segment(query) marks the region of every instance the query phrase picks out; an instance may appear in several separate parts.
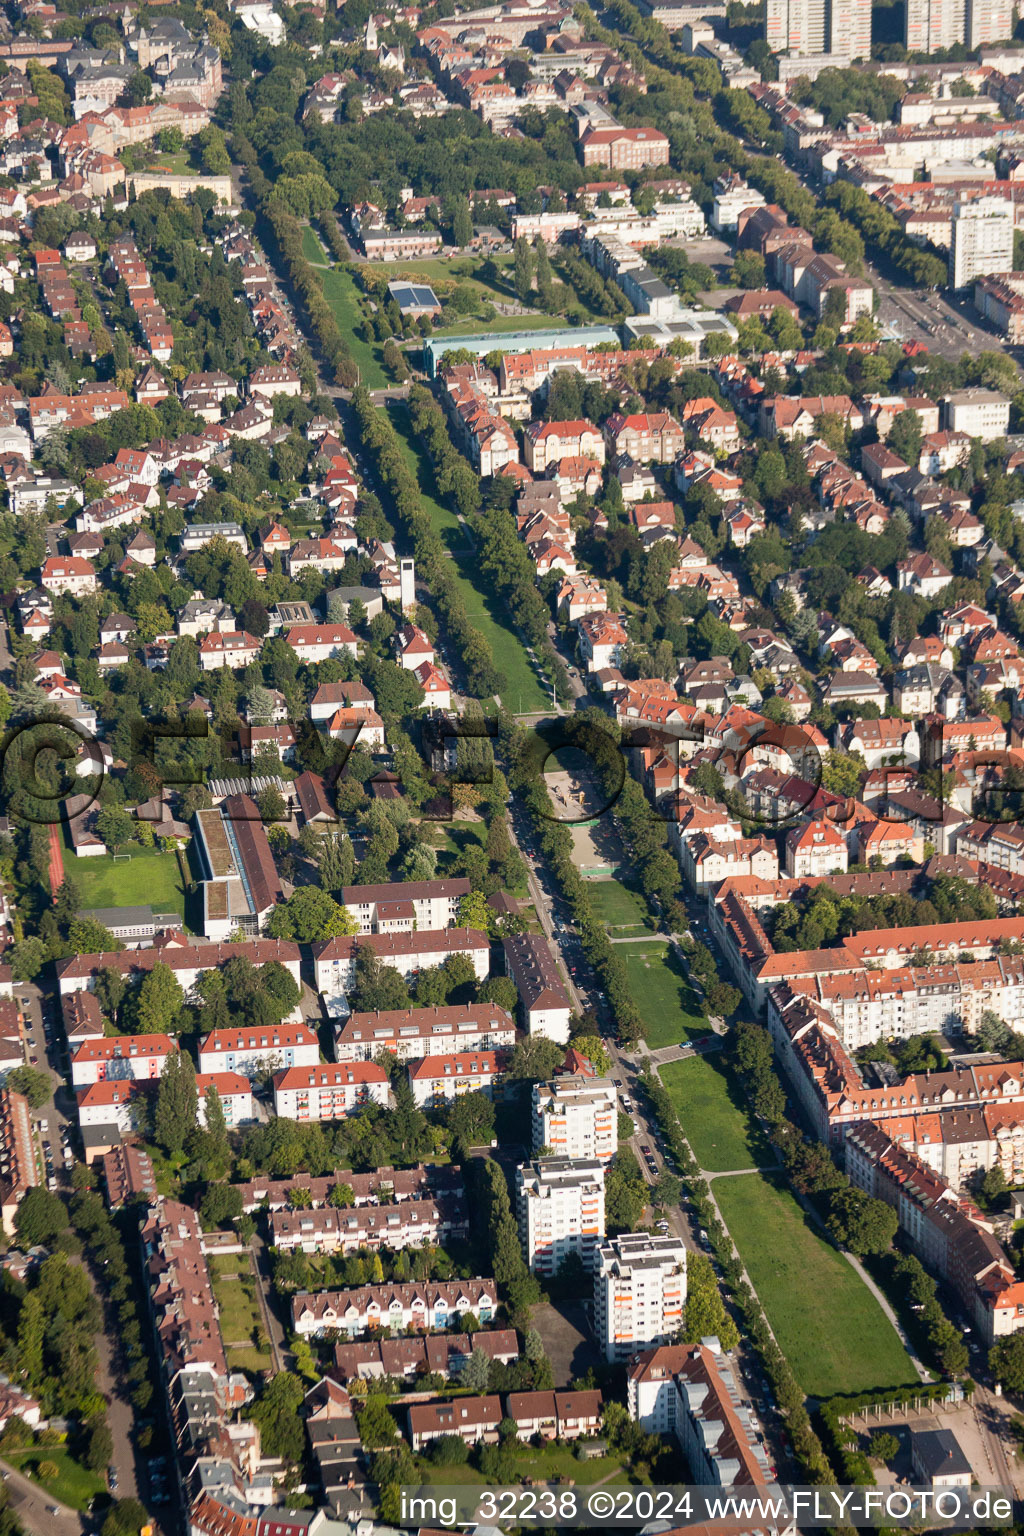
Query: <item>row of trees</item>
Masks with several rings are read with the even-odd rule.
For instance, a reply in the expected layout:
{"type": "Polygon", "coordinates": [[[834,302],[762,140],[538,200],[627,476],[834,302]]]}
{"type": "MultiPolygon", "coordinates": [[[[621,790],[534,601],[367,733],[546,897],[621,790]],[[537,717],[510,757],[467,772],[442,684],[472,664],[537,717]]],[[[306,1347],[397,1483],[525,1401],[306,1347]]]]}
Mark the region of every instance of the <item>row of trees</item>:
{"type": "Polygon", "coordinates": [[[470,691],[482,698],[500,692],[505,680],[496,665],[489,643],[472,624],[443,542],[422,505],[418,483],[403,454],[401,441],[387,413],[374,407],[367,390],[355,389],[352,401],[364,449],[374,465],[391,498],[396,515],[410,537],[416,558],[418,579],[429,588],[435,608],[443,620],[455,654],[459,655],[465,668],[470,691]]]}

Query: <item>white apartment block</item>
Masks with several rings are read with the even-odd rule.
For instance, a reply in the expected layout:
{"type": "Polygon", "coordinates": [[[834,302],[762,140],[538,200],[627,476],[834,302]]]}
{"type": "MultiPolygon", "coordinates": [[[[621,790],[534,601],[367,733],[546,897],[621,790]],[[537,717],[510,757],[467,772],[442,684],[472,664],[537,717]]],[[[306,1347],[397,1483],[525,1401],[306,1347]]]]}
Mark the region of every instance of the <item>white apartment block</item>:
{"type": "Polygon", "coordinates": [[[570,1255],[578,1255],[587,1271],[592,1271],[599,1242],[605,1232],[604,1165],[595,1159],[575,1161],[563,1158],[544,1158],[518,1166],[516,1178],[517,1211],[521,1241],[529,1268],[541,1276],[553,1276],[570,1255]]]}
{"type": "Polygon", "coordinates": [[[381,964],[398,970],[407,981],[412,981],[422,969],[441,965],[453,954],[464,954],[472,961],[477,980],[484,980],[488,975],[490,960],[490,943],[485,933],[470,929],[446,928],[441,930],[388,933],[336,938],[313,944],[313,953],[317,989],[322,995],[329,1013],[348,1013],[346,994],[355,979],[357,947],[361,944],[368,945],[376,954],[381,964]]]}
{"type": "Polygon", "coordinates": [[[983,388],[972,388],[953,393],[943,398],[943,429],[966,434],[986,442],[1006,436],[1009,425],[1010,401],[1006,396],[983,388]]]}
{"type": "Polygon", "coordinates": [[[1011,38],[1014,25],[1014,7],[1011,0],[906,0],[904,34],[904,43],[909,52],[930,53],[962,44],[971,49],[1011,38]]]}
{"type": "Polygon", "coordinates": [[[199,1071],[203,1074],[236,1073],[251,1079],[260,1071],[288,1069],[294,1067],[315,1067],[320,1059],[319,1044],[316,1032],[306,1025],[283,1023],[275,1027],[255,1028],[246,1026],[213,1031],[201,1041],[199,1048],[199,1071]]]}
{"type": "MultiPolygon", "coordinates": [[[[768,1485],[774,1481],[764,1447],[759,1441],[757,1422],[732,1364],[721,1352],[716,1339],[697,1345],[662,1346],[642,1353],[629,1368],[627,1378],[627,1403],[630,1416],[650,1433],[675,1434],[685,1454],[692,1478],[699,1483],[724,1488],[768,1485]]],[[[797,1528],[790,1522],[767,1525],[768,1532],[789,1533],[797,1528]]]]}
{"type": "Polygon", "coordinates": [[[337,1061],[373,1061],[381,1050],[389,1050],[400,1061],[449,1056],[474,1051],[494,1051],[512,1048],[517,1037],[513,1017],[494,1003],[479,1003],[467,1007],[451,1006],[352,1014],[336,1028],[335,1057],[337,1061]]]}
{"type": "Polygon", "coordinates": [[[464,1093],[481,1092],[488,1098],[492,1097],[494,1081],[504,1069],[504,1058],[493,1051],[470,1051],[443,1056],[431,1056],[408,1063],[407,1074],[411,1090],[417,1106],[423,1108],[442,1107],[464,1093]]]}
{"type": "Polygon", "coordinates": [[[389,1093],[387,1073],[373,1061],[291,1067],[276,1073],[273,1078],[274,1106],[276,1115],[303,1123],[344,1118],[365,1103],[372,1102],[387,1107],[389,1093]]]}
{"type": "Polygon", "coordinates": [[[576,1075],[559,1077],[548,1083],[535,1083],[532,1094],[533,1118],[533,1151],[538,1154],[545,1146],[554,1157],[595,1160],[606,1165],[617,1151],[617,1120],[618,1106],[616,1090],[608,1079],[576,1075]]]}
{"type": "Polygon", "coordinates": [[[442,929],[456,925],[461,897],[469,894],[471,887],[468,878],[346,887],[341,890],[339,899],[359,925],[360,934],[442,929]]]}
{"type": "Polygon", "coordinates": [[[951,227],[949,262],[949,283],[955,290],[973,286],[976,278],[1013,271],[1014,205],[1005,197],[984,195],[955,203],[951,227]]]}
{"type": "Polygon", "coordinates": [[[165,1035],[150,1034],[137,1036],[118,1036],[86,1041],[75,1050],[71,1061],[72,1085],[75,1089],[99,1082],[118,1081],[154,1081],[160,1078],[167,1058],[178,1051],[178,1045],[165,1035]]]}
{"type": "Polygon", "coordinates": [[[594,1300],[595,1329],[609,1362],[624,1361],[640,1350],[667,1342],[684,1327],[687,1286],[687,1251],[681,1239],[673,1236],[656,1237],[646,1233],[625,1234],[601,1246],[597,1252],[594,1300]]]}

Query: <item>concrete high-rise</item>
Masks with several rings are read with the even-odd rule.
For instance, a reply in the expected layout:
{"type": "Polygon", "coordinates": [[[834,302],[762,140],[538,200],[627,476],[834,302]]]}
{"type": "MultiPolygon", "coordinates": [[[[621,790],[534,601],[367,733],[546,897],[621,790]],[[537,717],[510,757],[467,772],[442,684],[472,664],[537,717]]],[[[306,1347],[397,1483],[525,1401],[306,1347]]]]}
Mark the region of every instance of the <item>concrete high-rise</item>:
{"type": "Polygon", "coordinates": [[[951,228],[949,263],[949,283],[953,289],[971,287],[978,277],[1013,271],[1014,207],[1010,200],[1000,196],[984,195],[955,204],[951,228]]]}
{"type": "Polygon", "coordinates": [[[623,1234],[597,1249],[594,1303],[595,1330],[610,1363],[627,1359],[640,1350],[670,1341],[684,1326],[684,1312],[687,1290],[687,1251],[681,1239],[671,1236],[660,1237],[644,1233],[623,1234]]]}
{"type": "Polygon", "coordinates": [[[1012,35],[1014,26],[1014,0],[905,0],[904,44],[910,52],[927,54],[962,44],[971,49],[1007,39],[1012,35]]]}
{"type": "Polygon", "coordinates": [[[871,40],[871,0],[765,0],[765,37],[772,51],[796,57],[820,56],[833,54],[849,61],[870,58],[871,40]]]}

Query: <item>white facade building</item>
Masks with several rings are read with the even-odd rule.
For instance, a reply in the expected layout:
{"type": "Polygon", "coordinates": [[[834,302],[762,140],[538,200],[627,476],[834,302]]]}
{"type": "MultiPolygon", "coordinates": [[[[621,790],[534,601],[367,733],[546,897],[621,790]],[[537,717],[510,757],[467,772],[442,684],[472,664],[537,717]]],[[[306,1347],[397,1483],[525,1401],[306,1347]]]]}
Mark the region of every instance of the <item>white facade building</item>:
{"type": "Polygon", "coordinates": [[[673,1236],[658,1237],[645,1233],[623,1234],[598,1248],[595,1275],[594,1309],[595,1329],[609,1362],[626,1360],[638,1351],[667,1342],[684,1327],[687,1286],[687,1251],[681,1239],[673,1236]]]}
{"type": "Polygon", "coordinates": [[[273,1078],[275,1114],[303,1123],[344,1118],[363,1103],[372,1102],[385,1106],[388,1102],[388,1078],[383,1068],[372,1062],[352,1062],[343,1064],[327,1063],[312,1066],[291,1067],[276,1073],[273,1078]]]}
{"type": "Polygon", "coordinates": [[[1014,207],[1010,199],[986,195],[955,203],[951,226],[949,265],[949,283],[955,290],[973,286],[976,278],[1013,271],[1014,207]]]}
{"type": "Polygon", "coordinates": [[[538,1154],[543,1147],[549,1148],[552,1156],[574,1159],[591,1159],[607,1164],[617,1151],[617,1118],[618,1108],[616,1090],[608,1079],[568,1074],[547,1083],[536,1083],[533,1088],[533,1151],[538,1154]]]}
{"type": "Polygon", "coordinates": [[[605,1232],[605,1208],[604,1165],[596,1160],[571,1160],[563,1158],[544,1158],[518,1166],[516,1178],[517,1211],[521,1241],[529,1268],[541,1276],[553,1276],[570,1255],[578,1255],[587,1271],[593,1270],[597,1248],[605,1232]]]}

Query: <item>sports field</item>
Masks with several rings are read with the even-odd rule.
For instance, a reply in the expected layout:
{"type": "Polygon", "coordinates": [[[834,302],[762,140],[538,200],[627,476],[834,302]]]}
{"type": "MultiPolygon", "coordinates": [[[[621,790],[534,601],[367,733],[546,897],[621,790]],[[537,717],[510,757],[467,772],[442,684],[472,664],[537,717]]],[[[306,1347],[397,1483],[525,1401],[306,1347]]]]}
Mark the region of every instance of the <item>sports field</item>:
{"type": "Polygon", "coordinates": [[[115,863],[114,855],[80,858],[69,855],[65,848],[64,871],[80,891],[82,908],[147,905],[157,912],[174,912],[184,920],[185,896],[177,856],[173,851],[162,852],[150,849],[132,848],[130,858],[119,857],[115,863]]]}
{"type": "Polygon", "coordinates": [[[754,1174],[715,1180],[712,1187],[715,1199],[777,1339],[801,1387],[809,1396],[819,1397],[915,1383],[918,1377],[895,1331],[875,1299],[847,1260],[818,1235],[780,1176],[754,1174]]]}
{"type": "Polygon", "coordinates": [[[610,938],[641,936],[650,931],[647,904],[640,895],[615,879],[593,880],[587,887],[587,895],[594,915],[606,928],[610,938]]]}
{"type": "Polygon", "coordinates": [[[646,1025],[648,1047],[655,1049],[682,1042],[710,1032],[710,1026],[686,977],[680,961],[666,941],[652,939],[649,943],[629,943],[616,947],[626,963],[632,997],[646,1025]]]}
{"type": "Polygon", "coordinates": [[[658,1069],[659,1075],[676,1108],[685,1135],[700,1166],[711,1173],[769,1166],[774,1161],[773,1152],[747,1105],[741,1086],[723,1069],[720,1053],[667,1063],[658,1069]]]}

